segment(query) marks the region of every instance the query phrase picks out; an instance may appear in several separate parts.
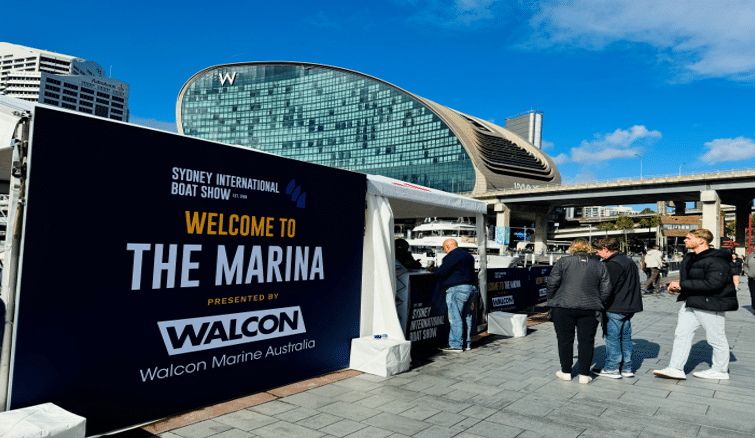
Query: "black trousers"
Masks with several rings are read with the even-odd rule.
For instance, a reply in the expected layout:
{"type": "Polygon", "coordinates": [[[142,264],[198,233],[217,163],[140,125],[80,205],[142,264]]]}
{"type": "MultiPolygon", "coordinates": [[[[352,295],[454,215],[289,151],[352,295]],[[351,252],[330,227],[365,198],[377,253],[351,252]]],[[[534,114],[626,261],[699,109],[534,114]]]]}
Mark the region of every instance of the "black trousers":
{"type": "Polygon", "coordinates": [[[751,306],[753,310],[754,313],[755,311],[755,279],[752,279],[748,277],[748,285],[750,293],[751,299],[751,306]]]}
{"type": "Polygon", "coordinates": [[[572,369],[575,332],[576,327],[578,343],[578,352],[579,374],[589,376],[594,350],[594,341],[598,325],[595,310],[585,310],[558,308],[553,308],[553,322],[557,337],[561,371],[569,375],[572,369]]]}

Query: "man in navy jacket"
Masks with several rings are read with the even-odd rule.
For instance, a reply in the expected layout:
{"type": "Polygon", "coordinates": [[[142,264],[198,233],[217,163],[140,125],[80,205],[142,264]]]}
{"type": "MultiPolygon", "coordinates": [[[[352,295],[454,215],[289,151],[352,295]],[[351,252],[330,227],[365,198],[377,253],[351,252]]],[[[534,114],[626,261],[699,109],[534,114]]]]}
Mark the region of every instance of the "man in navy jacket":
{"type": "Polygon", "coordinates": [[[474,266],[474,259],[472,255],[458,247],[458,242],[454,239],[446,239],[443,244],[443,250],[448,254],[443,258],[441,266],[432,270],[446,291],[446,299],[450,329],[448,346],[440,349],[446,352],[460,352],[471,349],[471,331],[473,306],[476,289],[475,285],[476,281],[474,266]],[[466,333],[465,340],[462,336],[464,322],[466,322],[466,333]]]}
{"type": "Polygon", "coordinates": [[[606,357],[605,364],[599,375],[616,379],[624,377],[635,377],[632,368],[632,355],[633,351],[631,319],[634,314],[643,310],[638,267],[635,263],[619,250],[619,242],[613,238],[600,239],[594,245],[598,248],[597,255],[603,259],[609,274],[611,285],[611,295],[606,305],[606,317],[603,321],[606,325],[606,357]]]}

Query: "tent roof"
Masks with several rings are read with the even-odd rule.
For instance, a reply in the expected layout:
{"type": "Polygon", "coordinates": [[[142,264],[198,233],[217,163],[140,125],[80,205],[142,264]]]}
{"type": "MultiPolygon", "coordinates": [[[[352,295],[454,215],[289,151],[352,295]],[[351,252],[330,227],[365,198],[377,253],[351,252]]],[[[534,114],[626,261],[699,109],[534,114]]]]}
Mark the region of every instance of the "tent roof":
{"type": "Polygon", "coordinates": [[[488,206],[485,202],[462,196],[377,175],[367,175],[367,193],[390,198],[390,204],[395,218],[455,217],[472,216],[479,214],[485,214],[488,206]]]}

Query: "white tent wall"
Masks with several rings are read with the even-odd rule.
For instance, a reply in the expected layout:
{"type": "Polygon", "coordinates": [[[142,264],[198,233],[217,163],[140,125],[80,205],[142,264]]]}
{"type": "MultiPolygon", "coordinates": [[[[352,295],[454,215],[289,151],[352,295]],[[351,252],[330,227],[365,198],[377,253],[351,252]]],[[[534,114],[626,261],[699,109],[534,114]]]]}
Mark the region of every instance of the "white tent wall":
{"type": "Polygon", "coordinates": [[[367,194],[367,213],[363,252],[362,296],[361,306],[360,336],[369,336],[375,334],[388,334],[390,339],[406,340],[400,324],[395,305],[395,293],[396,289],[393,234],[394,223],[392,210],[388,199],[382,196],[367,194]]]}

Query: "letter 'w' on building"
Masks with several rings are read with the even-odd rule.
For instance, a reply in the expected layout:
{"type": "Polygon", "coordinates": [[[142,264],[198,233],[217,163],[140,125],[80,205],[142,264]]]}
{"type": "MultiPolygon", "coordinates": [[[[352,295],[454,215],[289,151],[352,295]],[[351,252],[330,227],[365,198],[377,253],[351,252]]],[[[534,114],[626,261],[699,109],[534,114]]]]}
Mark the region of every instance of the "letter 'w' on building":
{"type": "Polygon", "coordinates": [[[224,86],[228,81],[232,86],[234,83],[235,79],[237,75],[237,71],[232,73],[219,73],[219,77],[221,84],[221,86],[224,86]]]}
{"type": "Polygon", "coordinates": [[[212,349],[305,333],[306,331],[300,306],[213,316],[157,322],[169,356],[197,351],[212,349]]]}

